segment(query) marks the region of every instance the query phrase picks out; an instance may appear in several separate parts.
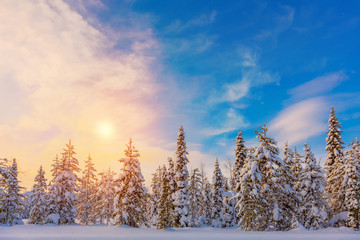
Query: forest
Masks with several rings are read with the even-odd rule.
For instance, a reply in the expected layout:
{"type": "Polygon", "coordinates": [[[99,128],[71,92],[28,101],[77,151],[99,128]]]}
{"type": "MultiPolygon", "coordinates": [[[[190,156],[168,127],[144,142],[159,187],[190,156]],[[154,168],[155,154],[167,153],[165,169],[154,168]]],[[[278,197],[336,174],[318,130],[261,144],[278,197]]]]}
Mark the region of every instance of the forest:
{"type": "Polygon", "coordinates": [[[256,131],[258,146],[248,148],[240,130],[235,140],[236,144],[230,177],[224,177],[218,160],[216,160],[213,173],[210,180],[203,166],[189,171],[187,166],[189,162],[184,130],[180,125],[177,140],[176,159],[168,158],[168,164],[159,167],[153,174],[151,185],[148,189],[141,171],[138,151],[130,138],[124,152],[126,157],[119,160],[122,164],[120,171],[116,172],[111,169],[97,173],[90,155],[85,162],[85,169],[80,169],[74,146],[70,140],[65,146],[61,155],[53,160],[51,176],[47,175],[40,165],[31,191],[23,193],[21,183],[18,179],[18,168],[16,160],[0,159],[0,223],[9,226],[23,223],[23,219],[27,219],[27,224],[49,224],[66,225],[76,223],[83,225],[105,224],[110,225],[127,225],[131,227],[146,227],[159,229],[210,226],[217,228],[239,228],[246,231],[285,231],[300,227],[313,230],[329,227],[348,227],[358,230],[360,221],[360,146],[358,138],[346,145],[341,137],[342,129],[333,107],[330,113],[326,142],[327,158],[323,168],[315,157],[309,145],[304,144],[303,155],[287,144],[280,150],[275,139],[268,136],[268,128],[265,124],[256,131]]]}

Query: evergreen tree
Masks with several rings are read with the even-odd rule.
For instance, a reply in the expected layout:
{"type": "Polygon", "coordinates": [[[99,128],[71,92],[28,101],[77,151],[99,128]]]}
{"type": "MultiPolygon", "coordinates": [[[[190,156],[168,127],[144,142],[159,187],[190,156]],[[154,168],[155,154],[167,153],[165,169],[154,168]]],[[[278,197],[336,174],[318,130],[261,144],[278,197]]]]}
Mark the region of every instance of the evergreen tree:
{"type": "Polygon", "coordinates": [[[212,202],[211,185],[207,178],[205,168],[205,166],[202,162],[200,169],[200,186],[201,192],[200,207],[199,211],[200,213],[200,221],[201,225],[210,225],[211,223],[211,217],[212,209],[211,200],[212,202]]]}
{"type": "MultiPolygon", "coordinates": [[[[58,155],[57,153],[55,159],[53,159],[53,162],[51,171],[52,179],[49,183],[48,187],[49,207],[49,214],[53,214],[57,215],[59,212],[57,201],[56,189],[58,189],[55,187],[56,183],[55,181],[58,177],[61,169],[60,159],[59,161],[58,155]]],[[[49,219],[50,223],[53,223],[51,219],[49,219]]],[[[58,222],[55,223],[58,224],[58,222]]]]}
{"type": "Polygon", "coordinates": [[[263,231],[267,229],[267,221],[263,220],[268,218],[267,217],[268,212],[267,207],[268,204],[263,196],[262,186],[263,184],[263,179],[262,174],[259,168],[259,159],[255,157],[252,151],[248,151],[247,157],[243,168],[240,173],[240,182],[238,186],[239,190],[237,194],[239,200],[237,204],[238,211],[239,225],[243,230],[248,231],[263,231]]]}
{"type": "Polygon", "coordinates": [[[127,149],[124,151],[126,158],[122,158],[118,161],[123,164],[121,171],[122,173],[117,180],[119,184],[119,189],[117,190],[114,202],[115,208],[115,224],[118,225],[125,224],[134,227],[139,227],[144,224],[146,224],[145,213],[146,189],[143,185],[144,181],[143,174],[142,176],[139,159],[137,159],[140,155],[132,144],[131,138],[128,145],[127,143],[127,149]]]}
{"type": "Polygon", "coordinates": [[[153,175],[151,186],[152,190],[152,194],[150,195],[151,199],[151,213],[150,224],[154,226],[156,226],[157,225],[158,217],[159,199],[160,201],[161,192],[162,178],[161,180],[162,175],[162,171],[160,167],[161,166],[159,166],[153,175]]]}
{"type": "Polygon", "coordinates": [[[292,159],[293,157],[293,164],[291,164],[291,169],[293,173],[293,175],[295,179],[295,181],[297,181],[297,177],[298,179],[300,173],[302,170],[302,164],[301,166],[302,161],[301,159],[302,157],[297,151],[296,145],[294,148],[292,159]]]}
{"type": "Polygon", "coordinates": [[[233,175],[235,183],[234,190],[236,189],[238,184],[240,183],[239,181],[240,173],[245,163],[246,156],[246,152],[247,150],[244,143],[245,143],[243,136],[242,138],[242,133],[239,129],[238,137],[237,135],[236,140],[235,157],[235,161],[233,171],[233,175]]]}
{"type": "Polygon", "coordinates": [[[51,183],[50,188],[49,187],[52,201],[54,206],[50,207],[56,211],[52,213],[58,214],[58,224],[70,224],[74,223],[77,215],[77,211],[76,206],[78,199],[77,193],[78,189],[77,183],[79,180],[77,174],[80,170],[78,166],[78,161],[75,157],[76,152],[74,151],[74,147],[71,143],[71,139],[63,150],[62,159],[55,162],[53,171],[52,171],[55,176],[51,183]]]}
{"type": "Polygon", "coordinates": [[[175,201],[177,186],[176,182],[175,169],[175,165],[171,157],[168,157],[168,169],[169,187],[169,197],[171,204],[172,208],[171,206],[172,211],[170,211],[169,220],[170,218],[170,226],[173,227],[175,222],[176,216],[175,207],[176,207],[174,203],[175,201]]]}
{"type": "Polygon", "coordinates": [[[287,228],[282,223],[286,222],[292,210],[288,204],[291,195],[285,185],[286,180],[280,180],[284,177],[280,174],[285,172],[283,163],[279,156],[279,151],[276,145],[276,141],[273,139],[267,136],[268,127],[264,124],[259,133],[256,129],[257,138],[261,146],[257,148],[256,147],[255,156],[259,161],[258,163],[259,169],[262,175],[262,188],[261,190],[265,201],[263,209],[266,211],[266,218],[262,220],[268,225],[264,230],[273,228],[277,230],[282,230],[287,228]]]}
{"type": "Polygon", "coordinates": [[[100,173],[100,179],[98,184],[98,188],[97,192],[99,197],[97,202],[96,203],[97,214],[96,217],[91,217],[94,219],[98,218],[99,219],[103,220],[104,219],[106,220],[106,224],[109,226],[111,222],[110,221],[114,213],[114,201],[116,189],[115,186],[115,180],[114,180],[116,173],[109,168],[108,170],[100,173]]]}
{"type": "Polygon", "coordinates": [[[212,224],[211,222],[212,227],[222,227],[223,223],[223,204],[224,184],[224,179],[220,168],[219,165],[218,159],[216,159],[215,163],[215,167],[213,175],[213,179],[212,200],[212,215],[211,220],[212,218],[212,224]]]}
{"type": "Polygon", "coordinates": [[[277,230],[290,230],[292,227],[292,220],[296,215],[299,204],[299,197],[297,193],[294,189],[294,185],[296,182],[292,169],[296,163],[293,158],[293,154],[289,147],[286,141],[284,148],[282,165],[276,167],[279,173],[278,178],[274,180],[280,188],[278,193],[276,190],[275,194],[281,193],[283,194],[279,195],[278,204],[282,210],[281,217],[277,219],[276,225],[277,230]]]}
{"type": "Polygon", "coordinates": [[[354,228],[355,230],[359,230],[360,220],[360,144],[357,138],[357,140],[350,143],[351,149],[345,152],[346,157],[344,170],[345,174],[344,179],[343,186],[345,198],[345,206],[348,212],[348,226],[354,228]]]}
{"type": "Polygon", "coordinates": [[[190,211],[189,215],[190,221],[190,226],[193,227],[198,227],[201,225],[200,218],[200,206],[202,198],[201,191],[201,177],[200,172],[198,168],[195,168],[191,173],[189,185],[189,207],[190,211]]]}
{"type": "Polygon", "coordinates": [[[49,199],[47,191],[47,186],[45,177],[45,173],[42,168],[42,166],[40,166],[38,173],[35,177],[35,183],[32,190],[32,194],[30,198],[30,204],[29,223],[34,224],[44,224],[49,210],[49,199]]]}
{"type": "Polygon", "coordinates": [[[173,211],[172,206],[173,208],[170,195],[171,191],[170,190],[170,185],[169,176],[165,166],[163,166],[161,173],[161,192],[159,201],[158,214],[158,220],[156,224],[157,229],[165,229],[169,227],[170,227],[171,221],[170,223],[171,219],[168,217],[171,216],[171,212],[173,211]]]}
{"type": "Polygon", "coordinates": [[[5,193],[6,185],[6,176],[9,169],[8,164],[8,160],[5,158],[0,158],[0,223],[5,223],[6,221],[6,198],[6,191],[5,193]]]}
{"type": "Polygon", "coordinates": [[[326,186],[326,190],[329,195],[329,204],[334,215],[341,212],[345,211],[344,202],[344,196],[342,191],[340,188],[343,181],[344,174],[343,169],[344,160],[343,151],[343,145],[344,143],[342,139],[341,134],[342,133],[340,124],[336,115],[333,107],[332,107],[329,119],[329,129],[327,132],[328,135],[326,139],[327,144],[326,147],[326,151],[328,152],[327,159],[325,163],[326,168],[327,172],[326,177],[327,182],[326,186]]]}
{"type": "Polygon", "coordinates": [[[2,200],[5,213],[4,223],[8,224],[10,226],[17,224],[22,224],[20,213],[22,208],[23,203],[22,198],[23,198],[20,192],[21,187],[19,186],[18,173],[17,164],[16,159],[13,159],[12,165],[8,167],[10,168],[5,172],[5,187],[4,191],[3,200],[2,200]]]}
{"type": "Polygon", "coordinates": [[[89,154],[88,158],[85,162],[85,169],[83,172],[83,176],[81,180],[80,192],[79,197],[79,202],[77,207],[78,211],[78,219],[81,225],[82,224],[88,225],[90,221],[91,222],[95,222],[95,219],[90,218],[95,215],[93,214],[95,197],[96,191],[96,186],[97,178],[95,174],[96,170],[92,161],[90,154],[89,154]]]}
{"type": "Polygon", "coordinates": [[[223,199],[223,227],[232,227],[236,225],[236,217],[237,213],[235,209],[236,204],[237,202],[235,197],[234,199],[235,193],[235,191],[233,191],[229,190],[229,191],[224,192],[223,199]]]}
{"type": "Polygon", "coordinates": [[[188,200],[189,195],[188,190],[188,184],[189,174],[187,168],[187,163],[189,162],[187,156],[188,153],[186,147],[185,136],[184,131],[182,126],[180,126],[177,139],[176,162],[175,166],[176,166],[175,176],[176,178],[177,188],[175,194],[175,199],[174,203],[175,207],[175,213],[174,226],[179,227],[189,227],[189,216],[188,218],[189,213],[188,200]]]}
{"type": "Polygon", "coordinates": [[[326,203],[323,199],[324,185],[325,181],[323,173],[321,167],[317,163],[315,158],[309,146],[305,144],[304,151],[304,166],[302,171],[299,177],[298,188],[300,192],[301,202],[304,204],[300,207],[299,216],[299,221],[305,228],[310,229],[318,229],[324,227],[327,219],[326,203]]]}

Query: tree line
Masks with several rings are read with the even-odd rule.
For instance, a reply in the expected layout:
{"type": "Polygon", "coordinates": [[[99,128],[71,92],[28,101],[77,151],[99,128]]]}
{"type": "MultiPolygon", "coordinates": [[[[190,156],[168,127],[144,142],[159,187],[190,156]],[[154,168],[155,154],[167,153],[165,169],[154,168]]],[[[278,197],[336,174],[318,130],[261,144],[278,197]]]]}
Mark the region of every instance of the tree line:
{"type": "Polygon", "coordinates": [[[309,145],[304,144],[303,157],[294,146],[293,150],[286,143],[282,150],[282,156],[275,140],[268,136],[268,127],[265,125],[255,130],[259,146],[247,147],[240,130],[236,139],[235,158],[229,179],[223,176],[218,160],[216,159],[211,182],[209,179],[203,165],[189,172],[187,166],[189,162],[184,130],[182,125],[179,129],[177,140],[176,159],[168,158],[167,165],[159,166],[153,175],[150,193],[145,186],[138,157],[140,156],[131,139],[125,149],[125,158],[120,159],[122,166],[118,175],[110,169],[97,174],[90,155],[85,162],[85,166],[81,178],[79,165],[71,140],[65,146],[60,158],[57,155],[52,164],[51,179],[48,184],[44,170],[40,167],[32,190],[22,195],[19,184],[16,160],[0,159],[0,223],[11,225],[22,223],[22,219],[27,219],[30,224],[71,224],[77,222],[85,225],[94,224],[120,225],[124,224],[134,227],[146,226],[161,229],[172,227],[198,227],[202,226],[223,227],[233,227],[237,226],[246,231],[284,231],[299,227],[310,229],[318,229],[330,226],[338,227],[345,226],[359,230],[360,216],[360,144],[357,138],[351,142],[345,152],[341,128],[333,107],[330,114],[326,142],[327,157],[324,170],[313,154],[309,145]]]}

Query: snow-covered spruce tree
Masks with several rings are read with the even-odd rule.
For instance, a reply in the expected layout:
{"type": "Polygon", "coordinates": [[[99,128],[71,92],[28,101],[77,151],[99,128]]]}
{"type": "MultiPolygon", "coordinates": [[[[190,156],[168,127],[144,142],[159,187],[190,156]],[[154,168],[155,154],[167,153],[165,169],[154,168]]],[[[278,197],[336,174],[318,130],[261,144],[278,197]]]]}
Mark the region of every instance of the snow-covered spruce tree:
{"type": "Polygon", "coordinates": [[[264,201],[268,205],[264,208],[268,211],[266,215],[268,218],[262,220],[268,224],[266,229],[285,230],[289,228],[286,223],[291,221],[293,209],[290,204],[297,199],[292,199],[293,195],[291,189],[287,188],[286,184],[286,180],[282,174],[285,171],[283,162],[279,157],[279,149],[277,148],[275,140],[267,136],[268,127],[264,124],[259,133],[256,129],[255,132],[260,145],[255,152],[255,156],[259,161],[259,168],[262,175],[262,190],[264,201]]]}
{"type": "Polygon", "coordinates": [[[176,217],[175,210],[175,205],[174,205],[176,189],[177,189],[176,179],[175,172],[175,166],[174,162],[171,157],[168,157],[168,170],[169,188],[169,197],[171,204],[172,208],[171,206],[172,211],[170,211],[169,220],[170,218],[170,226],[173,227],[175,222],[176,217]]]}
{"type": "Polygon", "coordinates": [[[5,158],[0,158],[0,224],[3,223],[7,222],[6,221],[5,216],[6,218],[6,212],[5,205],[6,207],[5,194],[5,184],[6,174],[9,168],[8,167],[8,160],[5,158]]]}
{"type": "Polygon", "coordinates": [[[132,227],[139,227],[146,223],[145,214],[146,189],[143,185],[144,179],[142,174],[139,160],[137,159],[140,155],[132,144],[132,140],[130,139],[126,149],[124,152],[126,157],[119,160],[119,162],[123,164],[121,169],[121,173],[122,172],[117,180],[119,185],[119,188],[116,193],[114,202],[115,210],[114,208],[115,216],[115,225],[120,225],[125,224],[132,227]]]}
{"type": "Polygon", "coordinates": [[[34,224],[44,224],[49,210],[49,199],[47,191],[47,185],[45,177],[45,173],[42,168],[42,166],[40,166],[38,173],[35,177],[34,182],[35,180],[35,184],[33,185],[32,194],[30,200],[30,204],[29,223],[34,224]]]}
{"type": "Polygon", "coordinates": [[[159,200],[158,211],[158,219],[156,224],[156,228],[159,229],[165,229],[169,227],[170,227],[171,221],[172,220],[168,217],[171,216],[171,212],[173,211],[172,206],[173,208],[170,195],[170,185],[169,176],[165,166],[164,165],[161,171],[161,191],[159,200]]]}
{"type": "Polygon", "coordinates": [[[201,163],[200,170],[200,185],[201,191],[200,210],[199,208],[200,216],[200,221],[201,225],[210,225],[211,223],[211,219],[212,207],[211,203],[212,199],[211,190],[212,192],[211,185],[208,180],[206,174],[205,167],[204,163],[201,163]]]}
{"type": "Polygon", "coordinates": [[[318,164],[309,146],[305,144],[304,151],[304,163],[302,172],[300,174],[297,189],[299,188],[302,205],[299,210],[299,216],[298,220],[305,228],[310,229],[318,229],[323,228],[328,218],[326,209],[328,204],[324,201],[323,196],[325,180],[322,169],[318,164]]]}
{"type": "Polygon", "coordinates": [[[297,149],[295,145],[292,157],[294,161],[291,167],[293,174],[296,181],[299,175],[302,170],[302,157],[297,151],[297,149]]]}
{"type": "Polygon", "coordinates": [[[244,143],[245,143],[244,139],[242,136],[242,132],[239,130],[238,136],[236,138],[235,158],[235,161],[233,170],[233,174],[235,185],[233,190],[237,189],[238,188],[237,186],[239,183],[240,172],[243,167],[245,163],[246,156],[246,152],[247,150],[244,143]]]}
{"type": "Polygon", "coordinates": [[[212,210],[211,223],[212,227],[222,227],[223,225],[223,204],[224,184],[224,179],[220,168],[219,165],[218,159],[216,159],[215,164],[215,168],[213,174],[212,196],[212,210]]]}
{"type": "Polygon", "coordinates": [[[267,221],[263,221],[269,217],[267,215],[269,211],[268,208],[268,204],[263,196],[262,188],[263,182],[263,178],[259,168],[259,159],[255,158],[255,157],[251,151],[248,151],[247,157],[244,165],[240,173],[240,183],[239,190],[237,194],[239,200],[236,206],[239,209],[238,214],[239,221],[238,224],[241,229],[247,231],[263,231],[267,229],[267,221]]]}
{"type": "Polygon", "coordinates": [[[237,220],[236,215],[237,217],[237,212],[235,208],[237,201],[234,197],[236,193],[235,191],[230,190],[223,193],[223,227],[232,227],[236,225],[237,220]]]}
{"type": "Polygon", "coordinates": [[[160,165],[153,174],[152,181],[151,185],[152,193],[150,196],[151,204],[151,208],[150,225],[155,226],[157,225],[158,217],[158,212],[159,202],[161,194],[161,189],[162,181],[161,176],[162,178],[162,171],[160,167],[160,165]]]}
{"type": "Polygon", "coordinates": [[[186,146],[184,130],[182,126],[180,126],[178,134],[177,143],[176,158],[176,162],[175,166],[176,168],[175,175],[176,179],[177,187],[175,194],[175,199],[174,203],[175,207],[175,212],[174,227],[189,227],[189,216],[188,218],[189,213],[188,200],[189,195],[188,190],[188,184],[189,174],[187,168],[187,164],[189,161],[187,157],[188,152],[186,146]]]}
{"type": "Polygon", "coordinates": [[[202,199],[201,188],[201,176],[200,172],[198,168],[195,169],[191,171],[189,186],[189,207],[190,211],[189,215],[190,221],[190,226],[193,227],[198,227],[201,225],[200,218],[200,207],[202,199]]]}
{"type": "Polygon", "coordinates": [[[299,206],[300,201],[299,197],[297,193],[294,189],[294,184],[298,181],[294,176],[292,169],[296,164],[293,158],[293,154],[289,147],[286,141],[283,151],[283,158],[282,165],[278,167],[279,175],[275,182],[281,187],[284,194],[281,198],[281,205],[283,213],[282,218],[278,219],[277,223],[277,230],[288,230],[292,228],[292,224],[291,222],[293,218],[297,215],[297,210],[299,206]]]}
{"type": "MultiPolygon", "coordinates": [[[[78,185],[77,183],[79,180],[77,174],[80,170],[78,166],[78,161],[75,157],[74,147],[71,143],[71,139],[63,150],[61,159],[55,162],[54,166],[53,173],[56,177],[52,180],[49,188],[51,196],[50,196],[55,206],[50,207],[56,211],[52,213],[57,215],[58,219],[57,224],[70,224],[74,223],[77,215],[77,211],[76,206],[78,199],[77,193],[78,189],[78,185]]],[[[48,218],[49,221],[53,221],[53,218],[48,218]]]]}
{"type": "Polygon", "coordinates": [[[93,215],[95,200],[95,195],[97,190],[96,187],[97,178],[95,174],[96,170],[92,161],[90,154],[85,162],[85,168],[83,171],[83,175],[80,181],[81,181],[80,189],[79,200],[77,207],[78,215],[78,219],[79,223],[87,225],[91,222],[94,223],[96,219],[93,219],[94,213],[93,215]]]}
{"type": "Polygon", "coordinates": [[[355,230],[359,230],[360,222],[360,144],[358,138],[357,140],[350,143],[351,149],[345,152],[345,165],[344,170],[345,174],[344,179],[343,186],[345,198],[345,207],[348,212],[348,221],[347,225],[355,229],[355,230]]]}
{"type": "Polygon", "coordinates": [[[340,188],[343,181],[344,174],[343,169],[344,160],[343,151],[343,145],[344,143],[341,136],[341,127],[337,117],[335,113],[334,107],[332,107],[329,119],[328,121],[329,125],[329,129],[327,132],[328,135],[326,139],[326,143],[327,158],[325,165],[327,171],[326,178],[326,190],[329,195],[328,200],[331,209],[333,214],[335,215],[344,211],[345,211],[344,204],[344,196],[343,192],[340,188]]]}
{"type": "MultiPolygon", "coordinates": [[[[59,209],[58,210],[57,197],[55,192],[56,188],[54,186],[52,187],[50,186],[55,185],[54,180],[56,180],[59,175],[60,169],[61,169],[59,157],[58,159],[58,154],[57,153],[55,159],[53,159],[52,170],[51,168],[52,181],[51,179],[48,185],[48,190],[49,204],[48,209],[49,214],[56,215],[58,215],[59,209]]],[[[47,220],[47,223],[53,223],[51,218],[47,220]]],[[[58,222],[55,223],[58,224],[58,222]]]]}
{"type": "Polygon", "coordinates": [[[116,191],[114,178],[115,178],[116,173],[109,168],[107,171],[102,171],[104,172],[99,173],[100,179],[98,182],[97,196],[99,196],[95,204],[96,214],[97,215],[91,218],[93,219],[97,219],[101,220],[100,224],[104,220],[106,220],[106,224],[109,226],[114,213],[114,203],[115,193],[116,191]]]}
{"type": "Polygon", "coordinates": [[[21,187],[19,186],[18,173],[17,164],[16,159],[13,159],[12,165],[8,169],[5,174],[5,186],[3,198],[2,203],[3,201],[3,206],[5,210],[5,215],[4,222],[10,226],[17,224],[22,224],[22,221],[20,215],[23,203],[22,199],[22,195],[20,192],[21,187]]]}

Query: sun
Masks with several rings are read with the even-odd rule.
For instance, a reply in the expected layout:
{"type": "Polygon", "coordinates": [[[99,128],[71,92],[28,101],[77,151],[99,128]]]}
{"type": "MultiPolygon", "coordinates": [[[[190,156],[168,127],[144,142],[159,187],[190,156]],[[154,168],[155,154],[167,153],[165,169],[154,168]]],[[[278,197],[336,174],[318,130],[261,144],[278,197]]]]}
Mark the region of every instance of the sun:
{"type": "Polygon", "coordinates": [[[112,125],[108,122],[100,122],[97,127],[97,132],[101,137],[105,138],[109,138],[113,135],[114,129],[112,125]]]}

